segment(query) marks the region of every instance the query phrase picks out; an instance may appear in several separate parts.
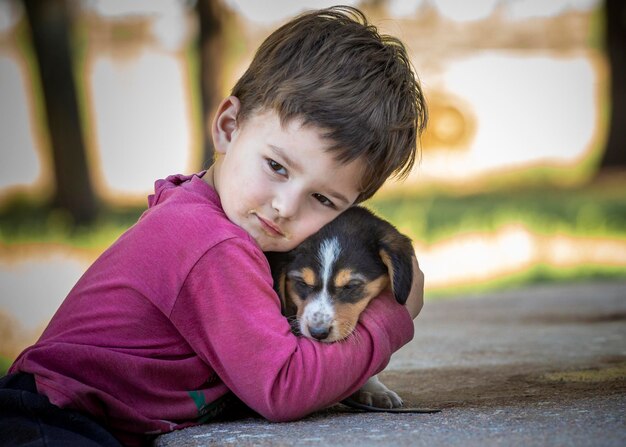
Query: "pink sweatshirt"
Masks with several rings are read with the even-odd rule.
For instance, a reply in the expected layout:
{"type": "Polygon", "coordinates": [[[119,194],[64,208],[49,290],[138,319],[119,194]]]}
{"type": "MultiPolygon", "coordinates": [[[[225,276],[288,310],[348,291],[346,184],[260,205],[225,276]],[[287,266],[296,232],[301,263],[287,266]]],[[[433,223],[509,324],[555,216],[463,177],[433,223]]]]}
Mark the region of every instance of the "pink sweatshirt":
{"type": "Polygon", "coordinates": [[[261,250],[247,233],[226,218],[216,192],[201,179],[202,173],[190,176],[171,176],[155,183],[155,194],[149,197],[149,210],[91,265],[66,298],[35,345],[24,350],[9,370],[34,373],[38,390],[54,404],[90,413],[126,444],[143,444],[154,435],[202,422],[202,417],[211,411],[211,404],[230,390],[252,409],[272,421],[293,420],[333,404],[355,392],[368,378],[384,369],[392,353],[412,339],[414,326],[408,312],[386,292],[371,303],[361,317],[356,337],[346,342],[325,344],[294,336],[280,310],[280,302],[273,289],[269,266],[261,250]]]}

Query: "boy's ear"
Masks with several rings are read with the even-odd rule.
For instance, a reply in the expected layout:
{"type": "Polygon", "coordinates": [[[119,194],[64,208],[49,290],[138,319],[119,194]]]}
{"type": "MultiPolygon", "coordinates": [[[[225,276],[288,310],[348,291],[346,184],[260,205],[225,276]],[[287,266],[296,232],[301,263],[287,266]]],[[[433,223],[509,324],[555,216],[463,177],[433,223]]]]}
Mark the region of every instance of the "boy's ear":
{"type": "Polygon", "coordinates": [[[237,129],[237,118],[240,107],[240,102],[238,98],[234,96],[229,96],[222,101],[218,107],[211,128],[212,135],[215,151],[219,153],[225,153],[232,139],[234,131],[237,129]]]}

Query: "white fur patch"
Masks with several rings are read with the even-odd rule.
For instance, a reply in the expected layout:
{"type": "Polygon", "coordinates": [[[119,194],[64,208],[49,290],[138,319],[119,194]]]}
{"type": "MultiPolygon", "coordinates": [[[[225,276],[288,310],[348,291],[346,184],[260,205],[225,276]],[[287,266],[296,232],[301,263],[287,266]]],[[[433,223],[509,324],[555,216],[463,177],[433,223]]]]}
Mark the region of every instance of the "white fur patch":
{"type": "Polygon", "coordinates": [[[328,289],[331,279],[332,269],[341,251],[337,238],[333,238],[322,241],[318,255],[321,266],[321,271],[322,289],[316,296],[310,297],[300,321],[300,330],[306,337],[310,335],[309,327],[317,327],[315,328],[329,327],[335,319],[335,310],[331,302],[328,289]]]}
{"type": "Polygon", "coordinates": [[[332,272],[332,268],[338,257],[341,251],[337,238],[325,239],[320,246],[320,251],[318,255],[322,269],[322,274],[323,288],[326,289],[332,272]]]}

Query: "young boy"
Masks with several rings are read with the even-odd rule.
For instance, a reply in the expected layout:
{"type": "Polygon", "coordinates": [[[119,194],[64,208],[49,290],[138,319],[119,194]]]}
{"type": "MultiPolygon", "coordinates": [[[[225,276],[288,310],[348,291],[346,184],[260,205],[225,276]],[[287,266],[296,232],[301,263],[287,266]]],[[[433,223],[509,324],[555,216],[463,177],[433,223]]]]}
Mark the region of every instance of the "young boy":
{"type": "Polygon", "coordinates": [[[77,445],[89,441],[103,445],[145,445],[157,434],[207,421],[223,407],[230,392],[271,421],[294,420],[346,398],[387,365],[391,354],[413,338],[413,321],[422,307],[423,277],[416,261],[414,286],[406,307],[398,305],[388,292],[371,302],[356,328],[359,343],[320,343],[294,336],[280,310],[264,251],[288,251],[349,207],[370,197],[390,175],[408,171],[414,161],[417,137],[426,122],[425,103],[401,42],[379,34],[356,9],[338,7],[302,15],[277,30],[262,44],[250,66],[217,111],[211,128],[218,157],[209,171],[189,176],[176,175],[157,181],[147,209],[138,222],[100,256],[73,288],[36,344],[23,351],[0,384],[0,437],[16,445],[44,438],[49,446],[60,440],[77,445]]]}

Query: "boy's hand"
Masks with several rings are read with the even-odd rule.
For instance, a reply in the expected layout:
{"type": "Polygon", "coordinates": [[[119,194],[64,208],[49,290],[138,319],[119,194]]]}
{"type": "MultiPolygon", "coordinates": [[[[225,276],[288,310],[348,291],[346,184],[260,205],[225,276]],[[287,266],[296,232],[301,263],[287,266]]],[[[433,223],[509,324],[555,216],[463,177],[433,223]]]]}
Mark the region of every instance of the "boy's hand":
{"type": "Polygon", "coordinates": [[[412,318],[415,319],[420,312],[423,306],[424,284],[424,273],[420,270],[418,262],[415,256],[412,257],[413,263],[413,281],[410,293],[406,303],[406,306],[412,318]]]}

